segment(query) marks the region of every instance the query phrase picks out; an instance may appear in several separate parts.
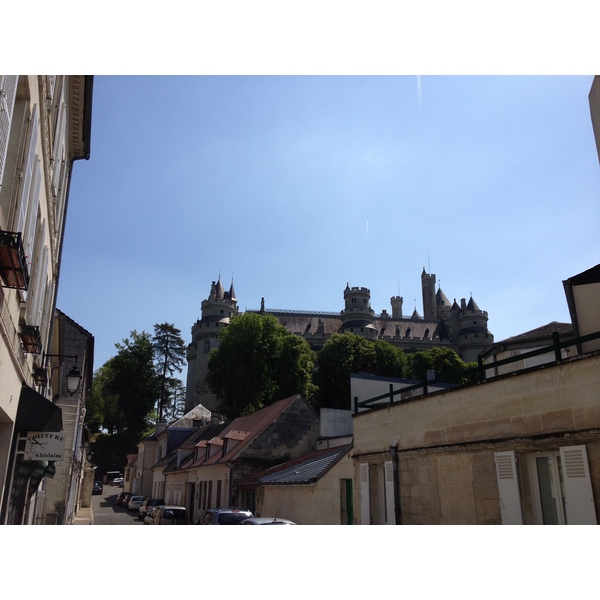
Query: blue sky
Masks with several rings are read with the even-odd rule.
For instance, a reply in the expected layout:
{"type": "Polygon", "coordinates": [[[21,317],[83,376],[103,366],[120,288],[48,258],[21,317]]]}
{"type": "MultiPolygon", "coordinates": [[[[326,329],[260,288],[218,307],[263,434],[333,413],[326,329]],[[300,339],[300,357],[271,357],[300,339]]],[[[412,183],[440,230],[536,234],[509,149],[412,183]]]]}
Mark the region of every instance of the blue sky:
{"type": "Polygon", "coordinates": [[[597,226],[600,215],[600,174],[588,104],[592,76],[99,76],[95,77],[90,160],[74,164],[59,292],[58,307],[95,336],[96,369],[115,353],[114,345],[134,330],[152,332],[154,323],[170,322],[181,330],[186,343],[212,281],[220,276],[227,287],[233,278],[241,310],[258,308],[264,296],[267,308],[341,311],[345,284],[369,287],[374,311],[390,310],[390,296],[403,295],[405,313],[422,312],[420,277],[423,267],[434,273],[449,300],[473,297],[489,315],[489,328],[497,341],[554,321],[570,321],[561,281],[598,263],[600,248],[597,226]]]}

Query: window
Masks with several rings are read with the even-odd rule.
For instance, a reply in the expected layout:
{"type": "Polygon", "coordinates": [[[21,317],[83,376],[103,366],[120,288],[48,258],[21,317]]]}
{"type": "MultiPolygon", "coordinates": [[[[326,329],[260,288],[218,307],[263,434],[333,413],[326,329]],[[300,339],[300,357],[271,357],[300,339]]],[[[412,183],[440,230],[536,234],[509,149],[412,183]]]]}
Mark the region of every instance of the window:
{"type": "MultiPolygon", "coordinates": [[[[555,451],[536,452],[524,455],[525,466],[529,476],[522,484],[528,486],[523,492],[531,498],[534,524],[597,524],[593,494],[585,445],[561,447],[555,451]]],[[[517,458],[514,451],[495,453],[496,467],[502,518],[503,524],[523,524],[523,519],[517,458]]]]}

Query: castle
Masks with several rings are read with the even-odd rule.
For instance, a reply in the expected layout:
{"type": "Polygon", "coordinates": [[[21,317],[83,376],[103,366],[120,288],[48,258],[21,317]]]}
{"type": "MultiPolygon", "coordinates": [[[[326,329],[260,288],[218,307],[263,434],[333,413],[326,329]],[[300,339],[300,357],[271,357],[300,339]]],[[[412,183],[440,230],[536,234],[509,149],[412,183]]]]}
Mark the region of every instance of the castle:
{"type": "MultiPolygon", "coordinates": [[[[370,305],[370,292],[369,288],[345,286],[344,295],[345,308],[340,312],[299,311],[266,309],[262,298],[260,311],[249,311],[273,315],[290,332],[305,338],[313,350],[319,351],[330,336],[336,333],[351,332],[371,340],[384,340],[408,352],[422,351],[434,347],[447,347],[455,350],[465,362],[476,361],[479,354],[494,342],[493,336],[487,329],[488,313],[480,309],[471,296],[468,303],[464,297],[459,305],[455,299],[452,304],[441,289],[435,290],[436,274],[428,274],[424,268],[421,276],[423,305],[423,317],[415,309],[411,316],[403,315],[403,299],[400,295],[391,298],[391,314],[384,310],[377,316],[370,305]]],[[[226,292],[219,277],[218,281],[212,283],[208,298],[201,303],[202,317],[191,327],[192,340],[187,349],[188,370],[187,377],[186,412],[200,403],[210,410],[219,411],[216,399],[204,381],[208,371],[208,359],[211,349],[217,347],[220,330],[228,325],[232,316],[240,314],[233,283],[226,292]]]]}

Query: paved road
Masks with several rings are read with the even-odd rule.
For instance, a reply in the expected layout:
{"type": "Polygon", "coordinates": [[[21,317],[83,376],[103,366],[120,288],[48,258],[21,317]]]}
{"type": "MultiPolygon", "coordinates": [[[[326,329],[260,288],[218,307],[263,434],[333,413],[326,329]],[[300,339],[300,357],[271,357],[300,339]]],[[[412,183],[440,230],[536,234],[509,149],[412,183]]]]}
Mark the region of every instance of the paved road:
{"type": "Polygon", "coordinates": [[[116,505],[116,500],[117,496],[122,490],[122,488],[113,486],[105,485],[103,491],[103,495],[92,495],[92,504],[94,519],[94,525],[142,525],[144,522],[137,520],[138,512],[129,512],[126,508],[116,505]]]}

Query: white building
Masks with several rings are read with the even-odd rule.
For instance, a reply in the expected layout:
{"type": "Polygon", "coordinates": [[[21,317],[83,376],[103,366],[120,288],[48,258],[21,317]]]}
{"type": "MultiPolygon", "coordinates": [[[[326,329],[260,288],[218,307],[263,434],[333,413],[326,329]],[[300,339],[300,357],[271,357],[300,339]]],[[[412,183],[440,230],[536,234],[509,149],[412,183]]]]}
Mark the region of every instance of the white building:
{"type": "Polygon", "coordinates": [[[0,493],[0,524],[35,523],[38,488],[44,476],[53,472],[55,467],[52,460],[24,461],[25,440],[29,431],[59,432],[62,428],[61,410],[52,401],[50,379],[63,371],[52,369],[47,356],[50,352],[55,307],[71,175],[74,161],[89,158],[93,77],[89,76],[53,76],[1,75],[0,80],[0,493]]]}

